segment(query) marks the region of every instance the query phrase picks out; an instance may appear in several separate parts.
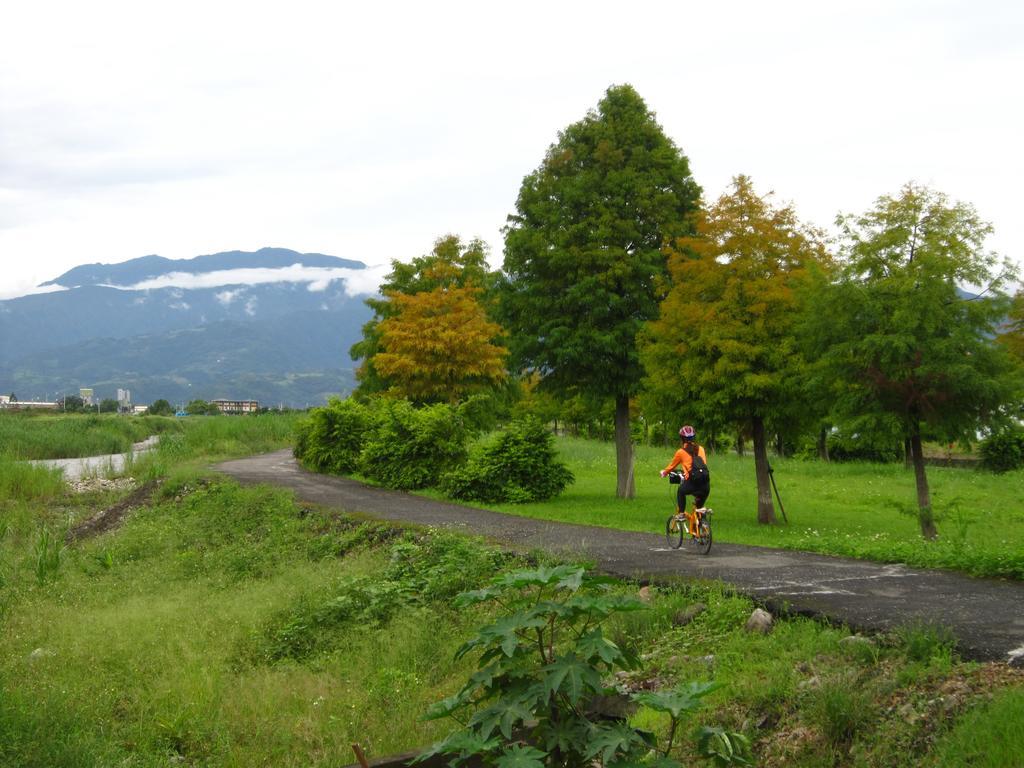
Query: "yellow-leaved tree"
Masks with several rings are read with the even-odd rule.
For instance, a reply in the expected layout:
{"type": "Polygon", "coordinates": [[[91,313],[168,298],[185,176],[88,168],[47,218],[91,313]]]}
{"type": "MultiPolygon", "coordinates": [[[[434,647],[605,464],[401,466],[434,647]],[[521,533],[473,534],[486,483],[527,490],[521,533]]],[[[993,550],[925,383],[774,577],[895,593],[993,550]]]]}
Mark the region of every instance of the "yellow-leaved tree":
{"type": "Polygon", "coordinates": [[[448,285],[412,294],[389,292],[385,294],[395,313],[379,323],[379,350],[374,359],[375,370],[388,383],[391,394],[419,401],[444,401],[455,403],[474,393],[492,388],[504,381],[507,375],[505,364],[507,350],[495,342],[501,332],[501,326],[488,320],[476,287],[448,285]]]}
{"type": "Polygon", "coordinates": [[[672,286],[660,308],[658,318],[646,326],[640,355],[646,370],[645,387],[650,397],[677,403],[679,420],[736,425],[753,435],[757,489],[757,514],[759,523],[775,523],[767,452],[766,425],[798,418],[803,402],[801,376],[804,366],[796,335],[801,286],[807,281],[810,265],[827,260],[821,234],[799,222],[791,206],[776,207],[755,192],[748,176],[736,176],[729,191],[696,217],[696,235],[677,239],[668,259],[672,286]]]}

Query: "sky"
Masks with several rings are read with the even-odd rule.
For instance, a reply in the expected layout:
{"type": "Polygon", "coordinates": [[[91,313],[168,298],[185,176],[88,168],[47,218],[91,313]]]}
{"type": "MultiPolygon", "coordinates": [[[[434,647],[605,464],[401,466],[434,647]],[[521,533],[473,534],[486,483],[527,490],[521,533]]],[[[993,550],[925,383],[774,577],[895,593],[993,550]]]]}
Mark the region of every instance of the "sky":
{"type": "Polygon", "coordinates": [[[668,135],[688,157],[693,176],[711,202],[741,173],[751,176],[757,190],[794,205],[802,220],[828,229],[839,212],[856,214],[913,179],[973,205],[996,230],[988,246],[1024,265],[1024,216],[1019,215],[1024,133],[1024,5],[1010,0],[843,2],[552,2],[303,2],[21,2],[0,0],[0,299],[17,296],[79,264],[120,262],[152,253],[171,258],[272,246],[362,260],[381,276],[392,259],[411,260],[448,232],[489,243],[491,264],[501,266],[503,228],[524,176],[538,167],[561,129],[583,117],[613,84],[633,84],[668,135]]]}

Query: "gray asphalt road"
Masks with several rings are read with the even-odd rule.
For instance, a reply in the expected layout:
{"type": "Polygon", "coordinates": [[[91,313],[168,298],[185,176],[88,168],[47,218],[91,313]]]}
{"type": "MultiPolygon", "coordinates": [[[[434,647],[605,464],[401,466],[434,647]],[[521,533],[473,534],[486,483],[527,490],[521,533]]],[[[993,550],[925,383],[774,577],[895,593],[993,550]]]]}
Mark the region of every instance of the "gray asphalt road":
{"type": "Polygon", "coordinates": [[[716,543],[706,557],[684,547],[678,551],[666,547],[663,536],[534,520],[426,499],[409,494],[370,487],[349,479],[312,474],[299,467],[288,450],[222,463],[215,468],[245,483],[265,483],[293,488],[298,499],[390,521],[458,529],[495,540],[518,550],[537,549],[584,555],[609,574],[642,580],[717,579],[777,609],[830,618],[858,630],[879,632],[917,621],[948,626],[958,638],[960,651],[965,657],[1024,665],[1024,583],[966,577],[951,572],[913,569],[897,564],[890,565],[783,550],[716,543]]]}

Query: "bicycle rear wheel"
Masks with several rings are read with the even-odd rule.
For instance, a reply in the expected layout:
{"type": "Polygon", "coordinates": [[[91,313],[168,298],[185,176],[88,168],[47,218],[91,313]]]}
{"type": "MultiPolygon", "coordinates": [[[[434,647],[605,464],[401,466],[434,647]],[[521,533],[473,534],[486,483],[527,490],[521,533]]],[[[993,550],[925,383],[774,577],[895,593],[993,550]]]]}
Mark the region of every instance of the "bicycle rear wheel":
{"type": "Polygon", "coordinates": [[[705,520],[701,520],[698,525],[698,533],[695,539],[695,543],[698,549],[702,554],[706,554],[710,551],[712,544],[712,534],[710,524],[705,520]]]}
{"type": "Polygon", "coordinates": [[[681,521],[674,514],[668,518],[666,525],[666,538],[667,542],[672,548],[677,549],[683,544],[685,521],[681,521]]]}

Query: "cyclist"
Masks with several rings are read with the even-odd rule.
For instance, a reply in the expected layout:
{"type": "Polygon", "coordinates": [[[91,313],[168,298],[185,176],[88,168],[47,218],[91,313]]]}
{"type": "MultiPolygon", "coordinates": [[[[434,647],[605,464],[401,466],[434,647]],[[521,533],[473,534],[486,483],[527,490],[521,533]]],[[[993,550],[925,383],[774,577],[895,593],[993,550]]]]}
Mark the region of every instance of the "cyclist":
{"type": "Polygon", "coordinates": [[[694,496],[694,510],[704,505],[710,493],[710,478],[704,448],[695,442],[695,429],[689,425],[684,425],[679,431],[682,446],[675,453],[669,465],[661,471],[660,475],[664,477],[673,469],[680,467],[684,476],[677,492],[677,514],[684,514],[688,522],[691,535],[697,535],[696,524],[696,512],[686,513],[686,495],[694,496]]]}

